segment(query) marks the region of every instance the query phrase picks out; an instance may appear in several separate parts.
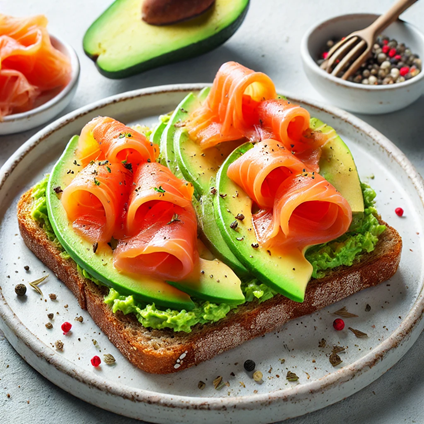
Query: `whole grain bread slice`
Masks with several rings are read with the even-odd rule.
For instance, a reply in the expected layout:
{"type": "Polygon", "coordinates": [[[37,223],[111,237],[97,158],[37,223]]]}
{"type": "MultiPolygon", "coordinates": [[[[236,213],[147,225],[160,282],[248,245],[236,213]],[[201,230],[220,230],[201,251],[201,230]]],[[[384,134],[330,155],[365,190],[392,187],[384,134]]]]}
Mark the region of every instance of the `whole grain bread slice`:
{"type": "Polygon", "coordinates": [[[74,293],[81,307],[89,312],[95,322],[111,341],[131,363],[146,372],[158,374],[165,374],[182,370],[209,359],[246,341],[272,331],[290,320],[316,311],[366,288],[380,284],[393,276],[399,265],[402,246],[402,240],[396,230],[387,225],[374,251],[363,256],[359,262],[350,267],[342,266],[327,273],[324,278],[311,280],[307,289],[304,303],[297,303],[281,295],[277,295],[262,303],[255,301],[249,302],[229,312],[225,318],[213,324],[196,325],[191,333],[177,332],[170,330],[156,330],[143,327],[133,314],[112,313],[111,308],[102,301],[109,290],[81,276],[74,261],[61,256],[60,247],[49,239],[46,233],[30,215],[33,205],[32,190],[28,190],[19,200],[17,213],[20,231],[26,245],[74,293]]]}

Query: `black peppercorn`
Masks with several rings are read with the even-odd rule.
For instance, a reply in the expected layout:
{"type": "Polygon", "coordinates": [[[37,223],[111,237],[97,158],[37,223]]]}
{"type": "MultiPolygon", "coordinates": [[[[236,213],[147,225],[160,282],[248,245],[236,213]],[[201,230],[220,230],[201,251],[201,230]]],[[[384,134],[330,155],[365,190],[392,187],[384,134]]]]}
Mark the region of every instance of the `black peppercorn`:
{"type": "Polygon", "coordinates": [[[19,296],[24,296],[26,293],[27,289],[25,285],[23,284],[19,284],[15,286],[15,293],[19,296]]]}
{"type": "Polygon", "coordinates": [[[254,371],[256,365],[254,361],[252,360],[246,360],[244,364],[244,366],[245,370],[249,372],[254,371]]]}

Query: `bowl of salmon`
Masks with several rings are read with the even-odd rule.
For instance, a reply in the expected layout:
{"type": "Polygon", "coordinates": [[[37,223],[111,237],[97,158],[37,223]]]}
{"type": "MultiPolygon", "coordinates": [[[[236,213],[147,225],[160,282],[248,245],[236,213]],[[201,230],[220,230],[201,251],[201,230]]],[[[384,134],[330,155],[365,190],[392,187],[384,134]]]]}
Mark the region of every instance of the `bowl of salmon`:
{"type": "Polygon", "coordinates": [[[26,18],[16,18],[0,14],[0,24],[2,28],[2,41],[7,44],[7,48],[1,51],[0,64],[0,135],[11,134],[29,130],[45,123],[53,118],[68,106],[75,94],[77,88],[80,71],[79,61],[76,53],[72,47],[58,37],[47,33],[47,19],[42,15],[26,18]],[[16,34],[25,34],[22,37],[16,34]]]}

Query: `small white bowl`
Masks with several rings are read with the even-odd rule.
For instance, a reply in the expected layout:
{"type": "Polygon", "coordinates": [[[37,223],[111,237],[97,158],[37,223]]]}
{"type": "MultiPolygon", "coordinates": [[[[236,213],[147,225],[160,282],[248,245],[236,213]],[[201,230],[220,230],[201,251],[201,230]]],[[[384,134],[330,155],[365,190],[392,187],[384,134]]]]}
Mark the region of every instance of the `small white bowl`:
{"type": "Polygon", "coordinates": [[[53,46],[64,54],[70,59],[72,71],[70,80],[67,85],[56,90],[52,90],[39,96],[36,101],[36,107],[26,112],[9,115],[4,118],[0,123],[0,135],[12,134],[32,129],[48,121],[57,115],[68,106],[75,94],[79,80],[80,68],[78,57],[75,51],[70,45],[59,38],[50,34],[50,38],[53,46]]]}
{"type": "MultiPolygon", "coordinates": [[[[395,111],[406,107],[418,99],[424,92],[424,70],[416,76],[404,82],[390,85],[366,85],[345,81],[327,73],[320,68],[316,62],[329,39],[339,39],[356,30],[363,29],[372,23],[379,16],[372,14],[347,14],[323,21],[307,31],[301,42],[301,55],[305,72],[308,78],[316,90],[332,104],[353,112],[367,114],[381,114],[395,111]]],[[[409,47],[414,54],[418,54],[420,58],[424,58],[424,35],[414,26],[399,19],[387,28],[383,33],[389,37],[393,38],[409,47]]]]}

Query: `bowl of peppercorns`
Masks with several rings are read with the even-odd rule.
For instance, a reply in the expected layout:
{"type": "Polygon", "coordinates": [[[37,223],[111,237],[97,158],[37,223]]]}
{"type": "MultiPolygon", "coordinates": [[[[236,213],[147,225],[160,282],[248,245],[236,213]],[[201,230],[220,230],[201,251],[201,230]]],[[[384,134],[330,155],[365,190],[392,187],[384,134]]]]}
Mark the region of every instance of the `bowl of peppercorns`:
{"type": "Polygon", "coordinates": [[[341,79],[342,74],[332,75],[321,69],[320,65],[333,45],[352,32],[367,27],[379,17],[374,14],[348,14],[329,19],[320,23],[307,31],[302,40],[301,47],[301,54],[305,72],[313,87],[325,98],[331,103],[342,108],[356,113],[373,114],[380,114],[392,112],[406,107],[418,99],[424,92],[424,71],[422,67],[422,58],[424,58],[424,34],[414,26],[402,20],[398,20],[389,26],[377,39],[372,47],[372,53],[370,57],[353,76],[346,80],[341,79]]]}

